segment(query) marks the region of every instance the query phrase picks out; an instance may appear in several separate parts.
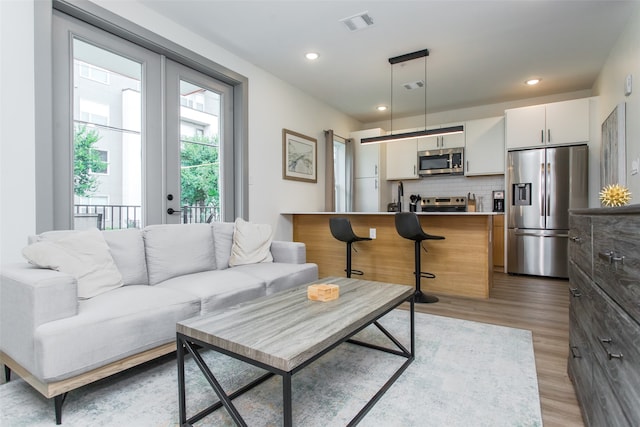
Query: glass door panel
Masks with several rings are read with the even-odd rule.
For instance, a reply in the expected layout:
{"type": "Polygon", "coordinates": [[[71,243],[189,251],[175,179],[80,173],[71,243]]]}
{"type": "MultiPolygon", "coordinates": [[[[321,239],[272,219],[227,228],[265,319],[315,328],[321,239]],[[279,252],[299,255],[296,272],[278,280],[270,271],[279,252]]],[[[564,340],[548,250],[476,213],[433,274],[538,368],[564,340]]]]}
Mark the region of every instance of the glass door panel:
{"type": "Polygon", "coordinates": [[[166,124],[166,173],[165,178],[167,206],[167,223],[196,223],[229,220],[229,213],[225,214],[226,202],[225,195],[233,191],[233,176],[228,175],[233,170],[224,168],[226,158],[232,158],[233,152],[225,142],[225,129],[231,129],[230,121],[233,102],[232,89],[216,79],[167,59],[166,100],[167,119],[166,124]]]}
{"type": "Polygon", "coordinates": [[[220,221],[220,131],[220,95],[212,91],[184,80],[180,80],[180,197],[182,214],[181,223],[205,222],[220,221]]]}
{"type": "Polygon", "coordinates": [[[96,227],[104,229],[139,228],[143,226],[142,108],[141,97],[143,68],[142,64],[74,37],[73,42],[73,178],[74,229],[96,227]]]}

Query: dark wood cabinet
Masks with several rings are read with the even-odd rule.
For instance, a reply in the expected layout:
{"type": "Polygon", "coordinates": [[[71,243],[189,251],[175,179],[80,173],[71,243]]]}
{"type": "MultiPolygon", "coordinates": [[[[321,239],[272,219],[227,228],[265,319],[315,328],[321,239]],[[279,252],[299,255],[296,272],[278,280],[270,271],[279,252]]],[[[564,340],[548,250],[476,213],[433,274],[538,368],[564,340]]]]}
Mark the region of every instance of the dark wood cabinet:
{"type": "Polygon", "coordinates": [[[640,205],[620,208],[588,209],[571,211],[569,237],[570,321],[568,373],[573,382],[586,426],[640,426],[640,205]]]}

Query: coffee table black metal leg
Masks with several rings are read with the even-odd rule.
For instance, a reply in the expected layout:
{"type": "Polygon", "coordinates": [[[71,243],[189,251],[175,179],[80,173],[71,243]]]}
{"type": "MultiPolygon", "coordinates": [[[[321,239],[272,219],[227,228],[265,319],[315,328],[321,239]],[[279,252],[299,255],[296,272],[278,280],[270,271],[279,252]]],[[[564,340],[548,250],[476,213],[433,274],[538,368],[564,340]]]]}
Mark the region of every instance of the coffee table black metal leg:
{"type": "Polygon", "coordinates": [[[293,425],[292,420],[292,390],[291,383],[292,375],[290,372],[282,375],[283,381],[283,409],[284,427],[290,427],[293,425]]]}
{"type": "Polygon", "coordinates": [[[184,360],[184,355],[185,351],[183,342],[178,336],[177,341],[177,355],[179,399],[179,425],[183,426],[187,425],[186,410],[186,400],[185,383],[184,360]]]}

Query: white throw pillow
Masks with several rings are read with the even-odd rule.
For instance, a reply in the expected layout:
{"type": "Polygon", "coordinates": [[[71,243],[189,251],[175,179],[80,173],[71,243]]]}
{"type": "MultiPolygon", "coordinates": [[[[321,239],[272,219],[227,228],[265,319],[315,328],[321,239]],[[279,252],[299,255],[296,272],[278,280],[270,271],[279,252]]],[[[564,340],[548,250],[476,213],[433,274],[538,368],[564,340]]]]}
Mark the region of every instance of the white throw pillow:
{"type": "Polygon", "coordinates": [[[78,286],[78,298],[87,299],[116,288],[123,285],[122,277],[114,262],[102,233],[97,229],[78,231],[66,237],[52,241],[47,240],[34,243],[26,247],[22,251],[23,256],[31,263],[42,268],[52,269],[72,275],[76,278],[78,286]]]}
{"type": "Polygon", "coordinates": [[[270,249],[272,238],[272,230],[270,225],[266,224],[253,224],[245,221],[241,218],[237,218],[235,222],[235,227],[233,237],[233,242],[229,264],[230,267],[248,264],[267,262],[273,262],[273,258],[270,249]]]}

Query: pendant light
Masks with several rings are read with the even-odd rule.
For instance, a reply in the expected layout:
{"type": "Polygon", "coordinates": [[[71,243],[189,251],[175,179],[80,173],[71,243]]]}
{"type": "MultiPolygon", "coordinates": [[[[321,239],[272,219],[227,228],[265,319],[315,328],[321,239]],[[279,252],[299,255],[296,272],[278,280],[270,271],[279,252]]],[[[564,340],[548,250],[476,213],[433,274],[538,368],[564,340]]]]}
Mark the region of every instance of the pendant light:
{"type": "Polygon", "coordinates": [[[427,114],[426,57],[429,56],[429,49],[422,50],[390,58],[388,60],[391,65],[391,92],[390,121],[391,133],[387,135],[365,138],[361,138],[361,144],[390,142],[444,135],[460,133],[464,131],[463,125],[432,129],[427,129],[427,122],[426,118],[427,114]],[[424,115],[425,117],[424,130],[407,132],[396,134],[393,133],[393,65],[417,59],[424,58],[425,63],[424,72],[425,95],[424,98],[424,115]]]}

